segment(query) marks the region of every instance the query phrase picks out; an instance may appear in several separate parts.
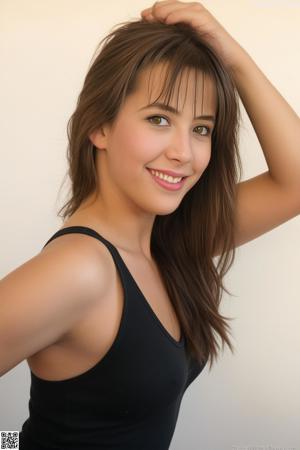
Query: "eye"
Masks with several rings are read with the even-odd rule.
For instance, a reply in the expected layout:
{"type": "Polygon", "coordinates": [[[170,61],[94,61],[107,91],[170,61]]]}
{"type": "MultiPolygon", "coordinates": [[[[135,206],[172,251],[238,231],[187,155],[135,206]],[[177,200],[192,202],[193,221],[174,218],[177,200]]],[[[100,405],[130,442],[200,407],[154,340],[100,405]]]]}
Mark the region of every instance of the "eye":
{"type": "Polygon", "coordinates": [[[154,115],[156,116],[151,116],[146,119],[148,120],[155,125],[159,125],[160,124],[156,122],[157,119],[158,119],[158,121],[162,119],[167,120],[165,117],[158,115],[154,115]],[[151,122],[151,120],[155,120],[155,121],[155,122],[151,122]]]}
{"type": "MultiPolygon", "coordinates": [[[[153,116],[147,117],[147,120],[154,124],[155,125],[160,125],[159,121],[163,120],[161,119],[168,121],[168,119],[163,116],[159,115],[155,115],[153,116]]],[[[209,127],[200,125],[194,128],[196,129],[200,129],[201,131],[196,134],[198,134],[202,136],[209,136],[211,131],[209,127]]]]}
{"type": "Polygon", "coordinates": [[[201,132],[199,134],[202,136],[208,136],[210,135],[210,131],[211,131],[209,127],[205,126],[198,126],[195,128],[201,129],[201,132]]]}

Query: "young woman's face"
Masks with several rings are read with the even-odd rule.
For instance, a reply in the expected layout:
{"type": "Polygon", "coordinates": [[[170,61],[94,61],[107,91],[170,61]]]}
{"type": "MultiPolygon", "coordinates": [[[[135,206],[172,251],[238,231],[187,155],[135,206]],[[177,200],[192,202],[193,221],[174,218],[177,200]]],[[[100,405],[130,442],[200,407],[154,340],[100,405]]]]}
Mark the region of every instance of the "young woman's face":
{"type": "MultiPolygon", "coordinates": [[[[126,102],[120,110],[112,127],[104,126],[90,137],[95,146],[99,149],[97,156],[97,167],[99,179],[100,192],[113,192],[121,198],[122,202],[127,201],[133,206],[146,213],[163,215],[172,213],[178,207],[185,195],[195,184],[199,179],[209,163],[211,155],[211,137],[216,111],[216,94],[213,82],[206,76],[203,89],[202,80],[203,74],[198,75],[196,98],[196,118],[193,113],[195,97],[195,80],[194,71],[184,72],[178,92],[178,115],[173,111],[161,109],[158,105],[146,106],[156,99],[161,91],[161,81],[164,68],[156,65],[151,74],[151,82],[148,86],[150,70],[146,70],[140,75],[135,92],[126,98],[126,102]],[[175,179],[162,180],[150,172],[151,168],[160,172],[171,171],[185,177],[182,183],[175,179]],[[149,86],[151,94],[149,99],[148,90],[149,86]]],[[[175,108],[177,98],[172,97],[170,103],[171,107],[175,108]]]]}

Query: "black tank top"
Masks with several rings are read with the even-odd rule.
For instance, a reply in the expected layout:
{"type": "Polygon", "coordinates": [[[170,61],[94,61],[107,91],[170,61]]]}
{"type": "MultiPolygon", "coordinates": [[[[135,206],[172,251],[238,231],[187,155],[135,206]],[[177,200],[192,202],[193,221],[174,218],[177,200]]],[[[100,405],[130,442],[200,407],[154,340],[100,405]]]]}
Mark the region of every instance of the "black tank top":
{"type": "Polygon", "coordinates": [[[206,363],[201,365],[193,358],[188,358],[184,334],[178,343],[164,327],[143,295],[116,248],[108,241],[92,229],[81,226],[72,226],[58,231],[48,240],[45,246],[53,239],[67,233],[83,233],[100,240],[109,250],[118,270],[124,290],[124,302],[121,320],[115,340],[107,353],[96,365],[80,375],[60,381],[46,380],[36,377],[30,369],[31,380],[29,406],[29,417],[23,424],[20,434],[20,450],[153,450],[168,450],[174,432],[183,395],[187,388],[203,369],[206,363]]]}

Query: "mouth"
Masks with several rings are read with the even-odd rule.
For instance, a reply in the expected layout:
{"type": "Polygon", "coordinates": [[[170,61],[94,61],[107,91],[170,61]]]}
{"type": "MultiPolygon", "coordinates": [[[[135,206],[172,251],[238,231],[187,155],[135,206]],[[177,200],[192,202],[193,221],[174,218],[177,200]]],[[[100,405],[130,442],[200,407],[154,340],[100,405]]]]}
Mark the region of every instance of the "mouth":
{"type": "Polygon", "coordinates": [[[182,188],[183,185],[187,176],[177,177],[173,177],[154,170],[152,169],[147,168],[147,169],[151,176],[154,181],[159,185],[165,189],[171,191],[176,191],[182,188]]]}

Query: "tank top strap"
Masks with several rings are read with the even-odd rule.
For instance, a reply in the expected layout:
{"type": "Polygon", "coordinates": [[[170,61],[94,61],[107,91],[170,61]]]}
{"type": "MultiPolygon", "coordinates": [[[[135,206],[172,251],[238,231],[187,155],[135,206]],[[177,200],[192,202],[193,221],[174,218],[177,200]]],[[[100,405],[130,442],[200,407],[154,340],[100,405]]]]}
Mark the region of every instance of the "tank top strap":
{"type": "Polygon", "coordinates": [[[58,230],[46,243],[43,248],[54,239],[58,237],[66,234],[77,233],[88,235],[95,238],[99,240],[107,247],[111,254],[120,272],[123,282],[126,283],[126,274],[128,277],[128,270],[121,256],[115,246],[96,231],[88,227],[82,226],[71,226],[58,230]]]}

